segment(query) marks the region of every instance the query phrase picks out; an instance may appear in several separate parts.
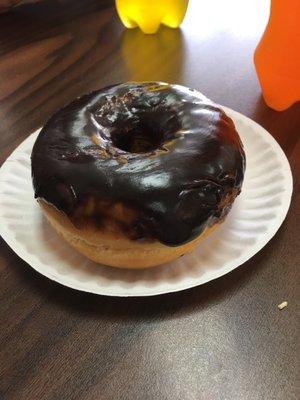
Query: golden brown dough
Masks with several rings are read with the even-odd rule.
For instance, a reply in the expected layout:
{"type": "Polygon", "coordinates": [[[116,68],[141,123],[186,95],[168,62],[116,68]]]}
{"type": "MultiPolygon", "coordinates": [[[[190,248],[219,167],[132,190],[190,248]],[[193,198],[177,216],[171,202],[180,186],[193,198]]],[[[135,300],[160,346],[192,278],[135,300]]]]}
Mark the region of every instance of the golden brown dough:
{"type": "Polygon", "coordinates": [[[52,226],[70,245],[90,259],[98,263],[105,264],[113,267],[139,269],[157,266],[175,259],[186,253],[194,250],[196,246],[201,240],[215,229],[218,224],[208,228],[199,236],[192,241],[180,246],[172,247],[164,245],[157,241],[145,242],[135,241],[131,240],[115,228],[110,231],[95,230],[93,226],[88,225],[78,230],[65,215],[53,207],[42,200],[38,200],[45,216],[52,226]]]}

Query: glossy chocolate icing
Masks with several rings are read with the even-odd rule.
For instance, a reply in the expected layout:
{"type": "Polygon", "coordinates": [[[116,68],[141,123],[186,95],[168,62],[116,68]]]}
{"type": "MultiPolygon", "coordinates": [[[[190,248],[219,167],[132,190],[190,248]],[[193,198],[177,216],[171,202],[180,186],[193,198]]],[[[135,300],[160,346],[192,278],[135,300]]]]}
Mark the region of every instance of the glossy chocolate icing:
{"type": "MultiPolygon", "coordinates": [[[[69,216],[76,224],[76,210],[87,198],[92,197],[111,205],[120,203],[136,211],[136,217],[131,222],[131,227],[136,233],[136,237],[151,237],[171,246],[179,245],[191,240],[201,233],[206,227],[224,218],[241,187],[245,168],[245,157],[241,142],[231,119],[218,107],[198,92],[180,86],[157,82],[119,84],[96,91],[77,99],[55,114],[44,127],[39,135],[32,152],[32,174],[36,198],[42,198],[69,216]]],[[[95,214],[95,218],[102,218],[95,214]]]]}

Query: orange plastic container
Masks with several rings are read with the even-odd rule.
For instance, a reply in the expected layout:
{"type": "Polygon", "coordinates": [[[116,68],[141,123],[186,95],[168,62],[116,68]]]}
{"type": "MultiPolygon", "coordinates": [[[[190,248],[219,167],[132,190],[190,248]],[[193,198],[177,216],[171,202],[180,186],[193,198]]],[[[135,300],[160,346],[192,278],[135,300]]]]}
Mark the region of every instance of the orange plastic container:
{"type": "Polygon", "coordinates": [[[261,40],[256,49],[254,56],[254,62],[264,98],[267,104],[272,108],[279,111],[284,110],[300,99],[300,0],[271,0],[271,7],[269,20],[266,28],[261,40]]]}

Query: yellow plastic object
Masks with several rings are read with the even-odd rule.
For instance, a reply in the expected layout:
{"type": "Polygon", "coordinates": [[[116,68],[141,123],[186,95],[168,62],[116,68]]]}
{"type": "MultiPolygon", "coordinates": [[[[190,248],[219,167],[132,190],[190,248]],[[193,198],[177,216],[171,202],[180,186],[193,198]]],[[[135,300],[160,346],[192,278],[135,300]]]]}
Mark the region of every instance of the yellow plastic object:
{"type": "Polygon", "coordinates": [[[160,23],[172,28],[178,28],[184,18],[188,4],[188,0],[116,0],[116,5],[117,11],[122,22],[127,28],[134,28],[138,26],[145,34],[153,34],[159,29],[160,23]]]}

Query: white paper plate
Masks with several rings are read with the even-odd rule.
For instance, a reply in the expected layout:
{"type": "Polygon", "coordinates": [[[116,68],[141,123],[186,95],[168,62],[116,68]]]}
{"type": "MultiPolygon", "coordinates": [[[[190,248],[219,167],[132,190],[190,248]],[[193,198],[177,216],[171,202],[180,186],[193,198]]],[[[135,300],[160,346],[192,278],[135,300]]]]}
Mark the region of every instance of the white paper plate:
{"type": "Polygon", "coordinates": [[[96,264],[81,256],[60,238],[44,219],[34,198],[31,180],[30,157],[32,146],[39,132],[31,135],[16,149],[3,165],[0,171],[0,233],[9,246],[32,267],[45,276],[66,286],[83,291],[112,296],[147,296],[178,291],[202,284],[226,274],[245,262],[260,250],[274,235],[282,223],[289,208],[292,191],[292,177],[289,164],[279,145],[266,130],[248,118],[234,111],[223,107],[233,120],[244,144],[247,160],[246,174],[241,195],[237,198],[232,209],[224,223],[213,233],[203,240],[195,252],[184,256],[175,261],[160,267],[140,271],[116,269],[96,264]]]}

